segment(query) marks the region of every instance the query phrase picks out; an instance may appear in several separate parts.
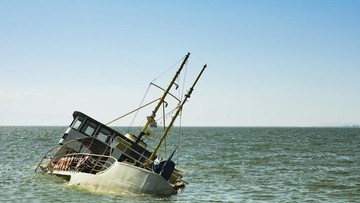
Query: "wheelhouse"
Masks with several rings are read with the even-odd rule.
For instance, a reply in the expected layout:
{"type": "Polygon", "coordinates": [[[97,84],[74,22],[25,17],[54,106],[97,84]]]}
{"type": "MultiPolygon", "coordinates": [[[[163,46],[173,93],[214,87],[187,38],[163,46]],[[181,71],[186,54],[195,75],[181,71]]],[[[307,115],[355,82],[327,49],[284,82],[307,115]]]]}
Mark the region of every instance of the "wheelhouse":
{"type": "Polygon", "coordinates": [[[67,145],[63,148],[68,150],[61,153],[85,153],[103,155],[115,157],[119,161],[126,161],[138,165],[142,165],[146,159],[150,157],[151,153],[146,148],[146,144],[143,142],[136,143],[136,136],[129,134],[124,135],[105,125],[81,112],[75,111],[73,114],[73,120],[59,142],[60,145],[67,145]]]}

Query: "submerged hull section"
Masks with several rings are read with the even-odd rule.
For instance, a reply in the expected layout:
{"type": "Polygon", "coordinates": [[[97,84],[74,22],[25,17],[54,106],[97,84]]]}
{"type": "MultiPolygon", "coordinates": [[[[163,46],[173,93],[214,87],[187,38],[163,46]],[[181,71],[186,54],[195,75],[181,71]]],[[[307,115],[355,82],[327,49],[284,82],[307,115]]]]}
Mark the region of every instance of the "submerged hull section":
{"type": "Polygon", "coordinates": [[[98,191],[117,193],[151,194],[161,196],[170,196],[176,194],[177,192],[170,183],[167,182],[163,177],[158,174],[148,170],[125,163],[119,162],[115,162],[111,167],[104,171],[96,174],[85,173],[76,171],[54,170],[48,173],[62,176],[66,176],[69,180],[69,184],[85,186],[93,188],[98,191]]]}

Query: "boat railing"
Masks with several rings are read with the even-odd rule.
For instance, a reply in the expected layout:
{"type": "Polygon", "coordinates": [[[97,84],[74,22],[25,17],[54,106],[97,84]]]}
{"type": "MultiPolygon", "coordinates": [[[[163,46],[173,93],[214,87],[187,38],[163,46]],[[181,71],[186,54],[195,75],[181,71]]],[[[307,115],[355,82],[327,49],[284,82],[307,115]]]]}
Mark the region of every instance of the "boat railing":
{"type": "MultiPolygon", "coordinates": [[[[143,166],[145,162],[149,162],[147,156],[145,156],[145,151],[144,149],[141,153],[132,148],[128,145],[122,142],[118,142],[118,147],[117,147],[110,149],[109,148],[103,150],[105,151],[109,150],[109,155],[113,157],[112,154],[113,154],[115,149],[121,149],[122,153],[121,152],[121,157],[122,158],[118,157],[117,158],[119,162],[123,162],[134,165],[139,166],[143,166]]],[[[95,143],[93,139],[92,139],[90,143],[87,147],[88,148],[100,148],[100,147],[96,141],[95,143]]],[[[64,146],[69,145],[71,145],[73,141],[70,141],[66,143],[65,142],[64,146]]],[[[81,140],[76,141],[82,145],[85,140],[79,141],[81,140]]],[[[107,147],[111,148],[108,144],[107,147]]],[[[105,154],[102,155],[106,156],[105,154]]]]}
{"type": "MultiPolygon", "coordinates": [[[[141,153],[140,153],[129,146],[123,143],[119,142],[119,148],[121,148],[121,157],[116,158],[112,156],[112,150],[110,150],[110,156],[103,154],[97,154],[72,150],[65,152],[60,150],[73,149],[73,144],[80,146],[84,144],[84,140],[72,140],[67,142],[60,146],[59,145],[52,148],[44,155],[42,159],[39,163],[35,170],[36,172],[40,166],[43,170],[44,173],[47,170],[62,170],[81,171],[95,174],[99,172],[103,171],[110,167],[113,163],[117,161],[127,163],[132,165],[144,167],[144,163],[149,162],[149,158],[145,155],[145,150],[141,153]],[[83,167],[84,164],[87,167],[83,167]]],[[[97,148],[97,143],[92,140],[86,148],[97,148]]],[[[80,151],[83,147],[79,147],[80,151]]]]}
{"type": "MultiPolygon", "coordinates": [[[[64,148],[70,148],[68,147],[72,144],[79,144],[79,141],[80,140],[71,140],[62,145],[58,145],[54,147],[53,147],[46,152],[37,166],[35,170],[35,173],[38,169],[39,168],[43,168],[44,164],[43,165],[44,161],[46,164],[44,165],[48,165],[49,164],[45,162],[56,162],[65,155],[63,153],[59,153],[59,149],[64,148]]],[[[82,142],[80,143],[81,145],[82,143],[82,142]]]]}
{"type": "Polygon", "coordinates": [[[92,154],[88,153],[70,153],[72,154],[67,154],[62,157],[55,163],[50,162],[50,166],[48,166],[49,170],[59,170],[63,171],[82,172],[94,174],[105,171],[109,168],[117,161],[114,157],[105,155],[92,154]]]}
{"type": "Polygon", "coordinates": [[[35,172],[37,171],[40,166],[41,168],[41,166],[45,159],[45,161],[48,161],[54,158],[54,155],[58,150],[61,146],[56,146],[48,150],[42,158],[40,162],[38,164],[35,170],[35,172]],[[50,153],[52,154],[50,155],[49,155],[50,153]],[[50,152],[54,152],[52,153],[50,152]]]}
{"type": "Polygon", "coordinates": [[[147,156],[145,156],[145,150],[141,152],[141,153],[137,151],[130,147],[129,147],[122,143],[119,144],[123,147],[122,157],[124,157],[122,161],[122,162],[126,162],[133,165],[138,166],[143,166],[145,162],[149,162],[147,161],[149,160],[147,156]]]}
{"type": "MultiPolygon", "coordinates": [[[[45,172],[48,170],[52,171],[53,170],[79,171],[81,171],[95,174],[108,169],[111,165],[117,161],[114,157],[101,154],[96,154],[83,152],[69,151],[65,152],[61,152],[61,149],[67,150],[72,148],[71,145],[75,144],[80,146],[83,145],[83,140],[80,143],[79,140],[72,140],[67,142],[61,146],[56,146],[48,150],[42,158],[42,159],[36,167],[35,172],[37,171],[39,167],[45,172]]],[[[91,140],[90,146],[92,145],[96,147],[96,143],[91,140]]]]}

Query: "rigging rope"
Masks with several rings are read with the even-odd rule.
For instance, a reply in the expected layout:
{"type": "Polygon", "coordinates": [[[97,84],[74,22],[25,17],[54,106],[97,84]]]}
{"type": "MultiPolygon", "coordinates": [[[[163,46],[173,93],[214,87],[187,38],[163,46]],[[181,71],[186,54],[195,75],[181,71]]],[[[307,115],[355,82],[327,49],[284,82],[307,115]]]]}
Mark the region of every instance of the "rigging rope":
{"type": "MultiPolygon", "coordinates": [[[[150,88],[151,84],[151,82],[148,86],[148,87],[143,97],[142,101],[141,101],[139,106],[141,106],[143,103],[150,88]]],[[[134,116],[131,122],[129,127],[131,128],[132,127],[135,120],[140,109],[141,108],[138,108],[135,115],[134,116]]]]}
{"type": "Polygon", "coordinates": [[[153,82],[162,76],[167,72],[174,67],[179,63],[182,61],[184,61],[182,60],[186,57],[181,58],[178,62],[177,62],[169,68],[162,73],[151,82],[153,82]]]}
{"type": "MultiPolygon", "coordinates": [[[[180,166],[179,157],[181,156],[181,152],[182,152],[180,144],[181,144],[181,139],[182,123],[182,112],[184,111],[181,111],[179,115],[179,124],[178,139],[178,143],[177,147],[178,149],[177,160],[177,164],[179,164],[180,166]]],[[[182,88],[179,99],[182,100],[184,95],[185,89],[186,77],[187,73],[188,63],[185,64],[184,76],[182,88]]]]}
{"type": "Polygon", "coordinates": [[[105,124],[106,125],[108,125],[126,116],[131,114],[132,113],[136,111],[139,111],[140,109],[145,107],[161,99],[159,98],[158,98],[154,100],[142,106],[141,106],[138,108],[134,110],[119,117],[105,124]]]}
{"type": "MultiPolygon", "coordinates": [[[[150,88],[154,81],[155,81],[162,76],[171,69],[173,68],[182,61],[183,61],[183,59],[187,56],[183,57],[173,65],[166,70],[157,77],[151,82],[150,82],[143,98],[140,104],[140,106],[142,105],[148,93],[150,88]]],[[[139,111],[137,111],[132,120],[129,127],[130,128],[132,127],[139,111]]]]}
{"type": "Polygon", "coordinates": [[[182,100],[184,95],[185,89],[186,77],[188,64],[187,62],[185,66],[184,75],[183,86],[182,87],[180,100],[182,100]]]}
{"type": "MultiPolygon", "coordinates": [[[[166,125],[165,112],[165,105],[163,102],[163,117],[164,131],[165,132],[166,125]]],[[[164,157],[166,157],[166,137],[164,140],[164,157]]]]}
{"type": "MultiPolygon", "coordinates": [[[[183,61],[186,56],[182,58],[177,62],[162,73],[157,77],[149,84],[144,96],[143,97],[138,108],[130,112],[111,121],[106,124],[107,125],[135,112],[136,112],[130,124],[129,129],[130,131],[132,127],[138,114],[139,110],[161,99],[159,98],[148,103],[144,105],[143,104],[151,86],[153,85],[161,89],[160,87],[152,83],[161,77],[171,69],[173,68],[182,61],[183,61]]],[[[177,84],[175,84],[179,94],[178,98],[174,97],[170,92],[169,94],[179,101],[179,105],[184,96],[186,77],[186,75],[188,64],[186,61],[184,74],[181,74],[180,76],[176,78],[177,84]],[[182,88],[178,88],[178,86],[181,82],[181,76],[183,76],[183,86],[182,88]]],[[[166,127],[166,118],[167,118],[173,114],[173,112],[179,108],[179,106],[177,106],[172,110],[168,112],[170,113],[166,113],[165,109],[166,107],[164,102],[163,105],[163,117],[157,120],[163,119],[164,131],[165,133],[166,127]]],[[[182,111],[180,111],[180,119],[179,123],[180,127],[178,132],[179,142],[176,148],[178,148],[181,140],[180,137],[181,137],[182,115],[182,111]]],[[[164,157],[166,157],[166,140],[165,138],[164,147],[164,157]]],[[[177,156],[177,162],[179,162],[179,156],[177,156]]]]}

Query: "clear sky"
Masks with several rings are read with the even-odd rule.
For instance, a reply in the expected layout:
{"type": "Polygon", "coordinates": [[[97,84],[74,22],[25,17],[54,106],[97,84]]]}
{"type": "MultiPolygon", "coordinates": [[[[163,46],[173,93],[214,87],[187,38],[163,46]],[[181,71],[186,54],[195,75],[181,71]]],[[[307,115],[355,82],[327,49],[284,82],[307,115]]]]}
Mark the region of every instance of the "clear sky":
{"type": "MultiPolygon", "coordinates": [[[[208,63],[208,67],[184,109],[182,124],[188,126],[322,126],[352,124],[360,124],[360,1],[342,0],[295,0],[291,1],[245,0],[233,1],[223,0],[171,1],[97,0],[71,1],[39,0],[35,1],[5,0],[0,2],[0,125],[69,125],[73,110],[79,110],[103,122],[108,121],[138,107],[149,83],[162,72],[182,58],[187,52],[191,52],[187,76],[191,82],[204,63],[208,63]]],[[[120,126],[129,124],[118,122],[120,126]]]]}

